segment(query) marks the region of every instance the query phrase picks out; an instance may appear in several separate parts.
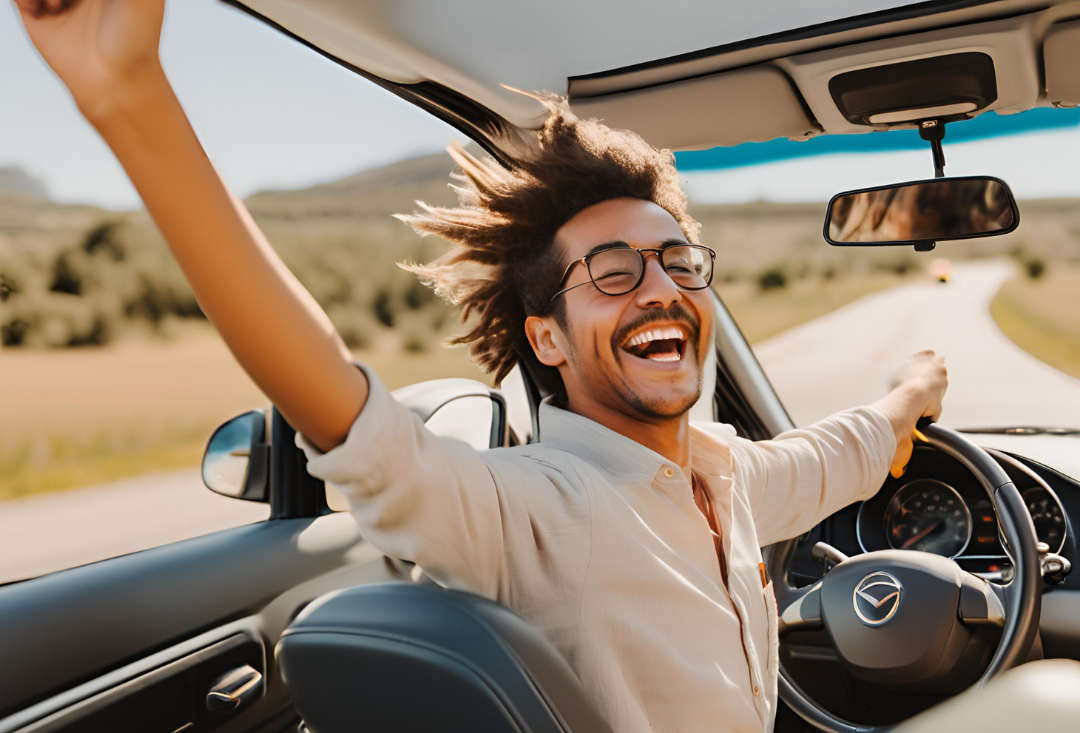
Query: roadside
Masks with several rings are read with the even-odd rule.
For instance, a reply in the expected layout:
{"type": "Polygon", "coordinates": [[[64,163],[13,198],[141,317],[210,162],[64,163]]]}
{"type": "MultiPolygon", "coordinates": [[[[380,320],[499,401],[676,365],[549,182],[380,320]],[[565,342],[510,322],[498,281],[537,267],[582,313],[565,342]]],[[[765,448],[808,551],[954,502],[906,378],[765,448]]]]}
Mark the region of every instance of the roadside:
{"type": "MultiPolygon", "coordinates": [[[[193,323],[172,341],[132,341],[101,348],[41,350],[5,349],[0,394],[6,418],[0,422],[0,500],[83,487],[152,472],[198,466],[207,439],[215,427],[236,414],[267,404],[267,400],[237,364],[217,334],[206,323],[193,323]]],[[[391,388],[439,376],[484,378],[463,349],[432,348],[421,352],[404,351],[396,341],[384,340],[354,353],[356,358],[372,365],[391,388]]]]}
{"type": "Polygon", "coordinates": [[[816,319],[872,293],[920,281],[926,277],[922,272],[909,271],[904,273],[880,272],[829,278],[801,279],[780,288],[763,289],[757,284],[744,281],[718,284],[717,290],[745,336],[751,344],[759,343],[802,324],[816,319]]]}
{"type": "Polygon", "coordinates": [[[990,312],[1001,331],[1014,343],[1043,362],[1071,376],[1080,378],[1080,264],[1053,263],[1036,277],[1022,274],[1003,284],[990,305],[990,312]]]}

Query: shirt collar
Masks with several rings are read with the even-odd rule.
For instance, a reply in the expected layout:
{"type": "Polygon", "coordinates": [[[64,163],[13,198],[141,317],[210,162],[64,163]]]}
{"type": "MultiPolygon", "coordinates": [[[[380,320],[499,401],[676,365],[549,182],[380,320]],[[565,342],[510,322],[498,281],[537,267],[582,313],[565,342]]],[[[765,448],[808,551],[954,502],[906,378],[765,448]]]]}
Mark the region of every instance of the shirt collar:
{"type": "MultiPolygon", "coordinates": [[[[547,446],[566,451],[583,459],[622,480],[652,480],[663,467],[674,465],[671,461],[641,444],[590,419],[556,406],[550,397],[543,400],[539,407],[540,442],[547,446]]],[[[703,428],[691,422],[690,433],[692,470],[710,476],[730,476],[730,459],[727,443],[735,434],[734,427],[724,424],[712,423],[703,428]]]]}

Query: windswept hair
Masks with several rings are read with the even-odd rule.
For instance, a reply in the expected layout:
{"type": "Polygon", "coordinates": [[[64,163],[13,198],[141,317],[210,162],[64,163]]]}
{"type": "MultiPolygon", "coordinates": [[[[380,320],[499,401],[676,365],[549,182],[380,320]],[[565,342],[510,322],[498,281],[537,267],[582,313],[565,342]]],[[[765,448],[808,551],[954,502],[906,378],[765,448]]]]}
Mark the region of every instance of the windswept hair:
{"type": "Polygon", "coordinates": [[[521,359],[539,385],[546,392],[563,392],[558,370],[539,364],[523,329],[526,317],[554,315],[562,328],[566,328],[565,298],[550,299],[559,288],[565,257],[555,241],[556,231],[579,211],[606,200],[626,197],[652,201],[673,215],[690,242],[696,243],[700,226],[687,212],[687,198],[680,186],[671,151],[655,149],[633,131],[611,129],[596,119],[577,119],[564,98],[553,93],[532,93],[548,110],[546,121],[538,133],[538,151],[507,170],[491,158],[481,161],[452,142],[447,150],[462,172],[452,174],[460,206],[455,208],[434,207],[417,200],[420,210],[410,215],[396,215],[420,234],[435,234],[455,245],[447,254],[425,265],[402,265],[448,301],[461,306],[461,322],[475,314],[470,330],[450,340],[451,344],[469,344],[472,358],[499,384],[521,359]]]}

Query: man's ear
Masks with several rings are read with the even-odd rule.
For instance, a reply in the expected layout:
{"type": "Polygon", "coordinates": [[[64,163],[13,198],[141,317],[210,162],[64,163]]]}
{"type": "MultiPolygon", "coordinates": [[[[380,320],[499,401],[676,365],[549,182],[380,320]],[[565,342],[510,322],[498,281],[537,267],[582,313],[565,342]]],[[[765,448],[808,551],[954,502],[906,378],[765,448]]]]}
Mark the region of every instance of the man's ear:
{"type": "Polygon", "coordinates": [[[554,318],[546,317],[528,316],[525,322],[525,331],[530,344],[538,360],[543,364],[550,367],[558,367],[566,363],[566,357],[559,343],[562,335],[558,328],[554,318]]]}

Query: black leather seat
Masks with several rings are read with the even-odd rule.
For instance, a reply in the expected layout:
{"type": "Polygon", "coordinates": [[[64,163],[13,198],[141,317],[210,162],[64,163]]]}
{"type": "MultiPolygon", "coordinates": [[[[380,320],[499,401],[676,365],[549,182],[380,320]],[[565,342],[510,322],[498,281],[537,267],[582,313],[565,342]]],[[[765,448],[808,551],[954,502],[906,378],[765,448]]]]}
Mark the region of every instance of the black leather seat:
{"type": "Polygon", "coordinates": [[[387,583],[356,587],[324,596],[310,605],[283,634],[276,647],[276,656],[293,702],[312,733],[339,733],[361,731],[457,731],[472,733],[611,733],[611,729],[589,702],[577,678],[563,658],[536,628],[503,606],[472,594],[406,583],[387,583]]]}

